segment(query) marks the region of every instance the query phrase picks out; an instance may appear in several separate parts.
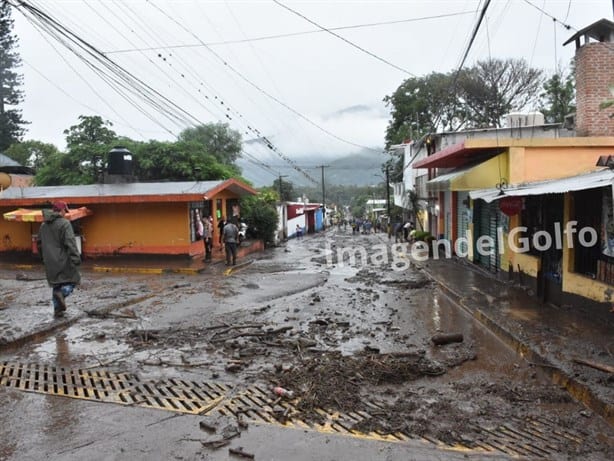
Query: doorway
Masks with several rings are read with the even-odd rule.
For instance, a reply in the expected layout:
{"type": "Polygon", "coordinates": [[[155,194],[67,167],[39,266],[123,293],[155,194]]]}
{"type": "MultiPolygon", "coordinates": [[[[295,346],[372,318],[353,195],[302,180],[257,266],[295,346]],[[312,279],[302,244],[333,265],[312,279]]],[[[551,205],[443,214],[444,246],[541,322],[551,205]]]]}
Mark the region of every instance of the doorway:
{"type": "MultiPolygon", "coordinates": [[[[541,252],[541,267],[538,279],[538,295],[543,302],[553,304],[559,306],[563,304],[563,293],[562,284],[563,280],[562,261],[562,245],[557,244],[557,240],[556,236],[559,235],[563,226],[564,198],[564,194],[547,194],[542,197],[541,211],[542,215],[542,228],[550,237],[550,245],[541,252]]],[[[546,243],[545,239],[541,239],[540,245],[546,243]]]]}

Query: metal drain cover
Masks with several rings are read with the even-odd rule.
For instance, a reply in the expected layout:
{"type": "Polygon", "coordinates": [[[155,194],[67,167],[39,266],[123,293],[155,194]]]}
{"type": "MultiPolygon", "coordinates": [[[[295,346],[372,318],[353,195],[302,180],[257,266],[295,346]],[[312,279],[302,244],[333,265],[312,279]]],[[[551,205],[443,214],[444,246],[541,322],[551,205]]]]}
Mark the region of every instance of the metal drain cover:
{"type": "Polygon", "coordinates": [[[136,375],[125,373],[115,373],[103,370],[74,369],[38,364],[24,364],[4,362],[0,364],[0,386],[31,392],[104,402],[158,409],[190,414],[216,414],[237,416],[241,415],[251,421],[291,427],[379,440],[400,442],[412,439],[434,444],[443,449],[471,452],[497,452],[515,456],[552,459],[571,445],[580,446],[584,441],[584,436],[559,427],[556,423],[545,418],[511,419],[508,423],[494,427],[472,426],[473,432],[479,434],[471,443],[450,445],[439,440],[404,432],[388,434],[374,432],[364,433],[351,428],[371,417],[367,412],[342,413],[319,410],[323,423],[311,423],[302,419],[300,411],[289,401],[283,400],[278,402],[275,396],[256,385],[238,390],[230,386],[215,382],[197,382],[174,379],[142,381],[136,375]],[[283,418],[279,418],[278,411],[280,406],[283,410],[283,418]]]}

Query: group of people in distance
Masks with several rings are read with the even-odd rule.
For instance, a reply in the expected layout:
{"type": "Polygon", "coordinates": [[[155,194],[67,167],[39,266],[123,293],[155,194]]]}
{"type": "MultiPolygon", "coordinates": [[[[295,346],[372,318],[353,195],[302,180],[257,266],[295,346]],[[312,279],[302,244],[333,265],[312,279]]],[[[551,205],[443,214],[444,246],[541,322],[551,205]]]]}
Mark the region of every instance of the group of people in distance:
{"type": "MultiPolygon", "coordinates": [[[[224,248],[226,252],[226,265],[236,265],[237,249],[239,242],[239,227],[232,221],[227,221],[223,215],[218,224],[218,241],[221,252],[224,248]]],[[[197,227],[197,236],[204,240],[205,257],[203,261],[210,262],[212,258],[214,229],[213,228],[213,217],[211,216],[201,218],[199,210],[195,210],[195,220],[197,227]]]]}

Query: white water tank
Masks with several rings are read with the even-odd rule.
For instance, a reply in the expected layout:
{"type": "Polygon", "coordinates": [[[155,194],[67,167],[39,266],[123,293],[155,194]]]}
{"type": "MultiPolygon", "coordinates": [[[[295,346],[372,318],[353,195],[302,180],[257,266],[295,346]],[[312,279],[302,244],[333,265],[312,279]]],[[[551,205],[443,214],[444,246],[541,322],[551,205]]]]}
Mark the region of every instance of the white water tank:
{"type": "Polygon", "coordinates": [[[540,112],[530,112],[528,113],[514,112],[505,115],[506,123],[507,128],[518,128],[534,126],[539,126],[544,124],[544,115],[540,112]]]}

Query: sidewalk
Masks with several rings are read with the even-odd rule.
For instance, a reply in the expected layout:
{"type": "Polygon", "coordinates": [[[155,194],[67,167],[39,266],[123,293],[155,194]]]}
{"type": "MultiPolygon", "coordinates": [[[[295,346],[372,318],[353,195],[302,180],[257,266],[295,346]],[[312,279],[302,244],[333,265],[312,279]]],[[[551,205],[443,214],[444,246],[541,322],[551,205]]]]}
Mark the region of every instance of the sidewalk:
{"type": "Polygon", "coordinates": [[[230,268],[225,267],[225,253],[214,247],[213,260],[206,263],[202,261],[202,256],[194,258],[178,257],[145,257],[121,255],[107,258],[86,259],[81,266],[81,272],[91,276],[84,276],[82,284],[68,300],[68,309],[64,317],[54,318],[51,303],[51,289],[47,284],[42,261],[34,256],[0,263],[0,291],[2,295],[0,302],[0,350],[17,347],[31,341],[42,338],[56,330],[64,328],[87,316],[104,316],[110,312],[146,300],[155,294],[144,288],[140,290],[122,290],[120,281],[128,274],[158,275],[167,274],[193,275],[223,272],[228,275],[231,271],[239,270],[253,261],[248,255],[262,250],[261,245],[249,243],[241,246],[238,256],[237,265],[230,268]]]}
{"type": "Polygon", "coordinates": [[[554,382],[565,388],[577,400],[583,403],[614,426],[614,372],[603,371],[578,361],[583,361],[614,370],[614,313],[609,312],[608,308],[580,308],[560,307],[544,304],[521,289],[497,280],[468,263],[452,260],[431,260],[418,264],[426,274],[436,281],[450,297],[528,361],[548,373],[554,382]]]}
{"type": "MultiPolygon", "coordinates": [[[[81,270],[85,271],[109,273],[130,273],[153,274],[174,273],[192,275],[198,274],[213,266],[223,265],[225,261],[225,252],[217,243],[213,249],[211,262],[204,262],[202,254],[191,258],[184,256],[174,256],[122,255],[87,258],[81,263],[81,270]]],[[[41,270],[43,266],[39,257],[32,255],[0,263],[0,270],[4,269],[17,271],[24,270],[41,270]]],[[[237,256],[238,265],[247,260],[250,254],[262,252],[264,248],[261,241],[246,241],[239,246],[237,256]]]]}

